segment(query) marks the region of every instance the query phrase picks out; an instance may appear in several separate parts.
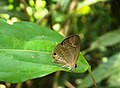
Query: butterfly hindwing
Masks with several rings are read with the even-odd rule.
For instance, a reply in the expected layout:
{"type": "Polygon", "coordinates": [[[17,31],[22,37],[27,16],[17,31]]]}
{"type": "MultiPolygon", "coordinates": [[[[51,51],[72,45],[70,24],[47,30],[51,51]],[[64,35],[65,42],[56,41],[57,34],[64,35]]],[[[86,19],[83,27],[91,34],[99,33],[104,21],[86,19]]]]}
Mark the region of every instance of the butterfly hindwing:
{"type": "Polygon", "coordinates": [[[65,65],[66,66],[72,68],[74,68],[79,55],[80,49],[80,39],[78,35],[75,35],[71,36],[65,39],[54,48],[53,54],[54,62],[65,65]]]}

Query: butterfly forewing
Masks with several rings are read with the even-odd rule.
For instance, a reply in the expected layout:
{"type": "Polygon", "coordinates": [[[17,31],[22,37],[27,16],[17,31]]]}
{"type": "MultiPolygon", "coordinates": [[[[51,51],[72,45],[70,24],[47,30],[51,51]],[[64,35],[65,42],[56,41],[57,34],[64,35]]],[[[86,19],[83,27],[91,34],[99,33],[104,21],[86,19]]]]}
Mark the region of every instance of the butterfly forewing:
{"type": "Polygon", "coordinates": [[[53,52],[53,54],[54,62],[65,65],[66,66],[72,68],[74,68],[79,55],[80,49],[80,40],[79,36],[75,35],[74,35],[72,36],[71,36],[65,39],[60,43],[56,46],[53,52]]]}

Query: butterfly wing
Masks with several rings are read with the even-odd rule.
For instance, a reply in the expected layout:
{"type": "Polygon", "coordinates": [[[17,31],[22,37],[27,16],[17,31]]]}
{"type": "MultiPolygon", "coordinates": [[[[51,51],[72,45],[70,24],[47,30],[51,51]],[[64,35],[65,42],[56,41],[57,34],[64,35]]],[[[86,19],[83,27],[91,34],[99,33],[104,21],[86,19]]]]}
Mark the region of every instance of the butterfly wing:
{"type": "Polygon", "coordinates": [[[57,45],[54,50],[53,53],[54,62],[57,63],[62,64],[68,67],[73,68],[74,68],[79,55],[80,49],[80,40],[79,36],[75,35],[74,35],[72,36],[71,36],[67,38],[57,45]]]}

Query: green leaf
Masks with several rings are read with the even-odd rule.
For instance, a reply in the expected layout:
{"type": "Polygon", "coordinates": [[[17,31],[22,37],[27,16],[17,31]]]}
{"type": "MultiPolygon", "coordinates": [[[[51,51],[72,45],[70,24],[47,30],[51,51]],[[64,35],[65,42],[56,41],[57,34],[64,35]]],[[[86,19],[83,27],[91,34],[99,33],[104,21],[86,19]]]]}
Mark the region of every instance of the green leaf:
{"type": "Polygon", "coordinates": [[[109,46],[116,45],[114,44],[120,43],[120,29],[117,30],[113,31],[112,31],[103,35],[98,38],[97,39],[97,40],[92,43],[90,48],[91,50],[97,48],[109,46]]]}
{"type": "MultiPolygon", "coordinates": [[[[52,52],[52,51],[56,45],[64,39],[63,36],[60,35],[56,32],[49,29],[30,22],[19,22],[15,23],[12,25],[7,24],[4,20],[0,19],[0,81],[3,81],[12,83],[16,83],[25,81],[31,79],[45,76],[52,73],[56,71],[69,71],[69,70],[64,68],[61,66],[57,64],[53,63],[52,52]]],[[[85,72],[89,67],[89,65],[81,53],[80,54],[77,62],[78,66],[78,67],[72,70],[72,72],[81,73],[85,72]]]]}
{"type": "Polygon", "coordinates": [[[108,84],[109,88],[119,88],[120,86],[119,79],[120,81],[120,69],[118,67],[118,70],[114,75],[110,76],[109,80],[108,78],[108,84]]]}
{"type": "MultiPolygon", "coordinates": [[[[104,79],[111,76],[111,75],[115,75],[115,73],[119,71],[120,63],[120,53],[114,55],[109,58],[108,57],[108,62],[103,63],[94,70],[93,71],[93,75],[97,83],[98,83],[104,79]]],[[[81,88],[85,88],[91,86],[93,84],[91,80],[90,76],[86,76],[82,81],[82,83],[80,85],[81,88]]]]}
{"type": "Polygon", "coordinates": [[[103,1],[104,2],[108,0],[91,0],[93,1],[88,0],[84,0],[84,1],[79,3],[77,9],[80,9],[86,6],[95,4],[96,3],[103,1]]]}

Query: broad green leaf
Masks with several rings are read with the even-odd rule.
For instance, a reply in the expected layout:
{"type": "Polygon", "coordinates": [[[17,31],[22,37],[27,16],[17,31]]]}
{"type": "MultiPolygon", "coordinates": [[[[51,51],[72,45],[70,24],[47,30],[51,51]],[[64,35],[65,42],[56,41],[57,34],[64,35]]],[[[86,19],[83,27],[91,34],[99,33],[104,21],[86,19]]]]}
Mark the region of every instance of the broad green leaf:
{"type": "MultiPolygon", "coordinates": [[[[22,82],[31,79],[45,76],[52,73],[56,71],[69,71],[68,69],[64,68],[60,65],[53,63],[52,52],[55,46],[65,38],[56,32],[44,27],[42,27],[39,25],[29,22],[19,22],[15,23],[12,25],[7,24],[4,20],[0,19],[0,81],[3,81],[13,83],[22,82]]],[[[80,54],[77,62],[78,66],[78,67],[72,70],[72,72],[81,73],[85,72],[89,67],[89,65],[81,53],[80,54]]]]}
{"type": "MultiPolygon", "coordinates": [[[[93,75],[97,83],[98,83],[104,79],[111,76],[112,75],[113,75],[117,72],[119,71],[120,63],[120,53],[114,55],[109,58],[107,59],[109,59],[108,62],[106,62],[99,65],[101,66],[99,66],[94,70],[93,71],[93,75]]],[[[82,81],[83,82],[79,85],[80,87],[81,88],[85,88],[91,86],[93,84],[90,78],[90,76],[86,76],[82,81]]]]}

